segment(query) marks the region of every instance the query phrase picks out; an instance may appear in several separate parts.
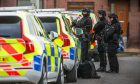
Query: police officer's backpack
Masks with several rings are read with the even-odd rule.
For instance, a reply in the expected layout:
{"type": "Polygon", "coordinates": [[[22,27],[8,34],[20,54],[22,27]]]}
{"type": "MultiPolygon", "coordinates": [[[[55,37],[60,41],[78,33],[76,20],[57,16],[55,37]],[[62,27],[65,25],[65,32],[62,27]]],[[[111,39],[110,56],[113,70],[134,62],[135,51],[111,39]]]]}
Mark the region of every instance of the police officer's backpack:
{"type": "Polygon", "coordinates": [[[107,24],[106,24],[104,29],[103,32],[103,38],[105,43],[107,43],[108,42],[110,37],[112,36],[115,31],[115,30],[111,25],[107,24]]]}
{"type": "Polygon", "coordinates": [[[93,61],[86,61],[84,62],[80,64],[79,63],[78,72],[78,77],[87,78],[94,78],[98,76],[96,72],[95,65],[94,67],[93,61]]]}

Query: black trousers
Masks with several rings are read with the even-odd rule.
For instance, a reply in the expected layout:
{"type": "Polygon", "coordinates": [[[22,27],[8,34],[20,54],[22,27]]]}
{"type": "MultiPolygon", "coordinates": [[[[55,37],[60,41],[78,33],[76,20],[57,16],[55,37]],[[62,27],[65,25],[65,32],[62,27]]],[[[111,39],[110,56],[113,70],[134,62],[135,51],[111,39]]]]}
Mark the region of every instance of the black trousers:
{"type": "Polygon", "coordinates": [[[98,41],[98,50],[100,62],[100,67],[105,68],[106,68],[107,63],[106,58],[106,49],[104,48],[106,48],[104,43],[101,42],[103,41],[98,41]]]}
{"type": "Polygon", "coordinates": [[[113,45],[115,44],[111,45],[113,44],[109,45],[108,46],[108,57],[110,68],[110,70],[114,71],[119,72],[119,65],[117,57],[116,53],[117,55],[117,45],[113,45]]]}
{"type": "Polygon", "coordinates": [[[91,60],[90,56],[88,56],[88,54],[89,46],[90,46],[88,41],[82,41],[81,45],[82,44],[81,48],[82,46],[81,53],[81,58],[82,62],[89,61],[91,60]]]}
{"type": "Polygon", "coordinates": [[[100,63],[100,67],[105,68],[106,68],[107,63],[106,58],[106,54],[104,53],[99,53],[100,63]]]}

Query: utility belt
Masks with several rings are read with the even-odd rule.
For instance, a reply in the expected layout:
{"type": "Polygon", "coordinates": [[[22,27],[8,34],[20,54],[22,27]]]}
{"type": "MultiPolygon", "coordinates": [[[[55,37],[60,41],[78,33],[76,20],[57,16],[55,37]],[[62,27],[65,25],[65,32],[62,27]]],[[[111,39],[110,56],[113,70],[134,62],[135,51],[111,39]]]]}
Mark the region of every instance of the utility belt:
{"type": "Polygon", "coordinates": [[[82,40],[85,41],[90,41],[90,39],[89,34],[82,34],[82,40]]]}

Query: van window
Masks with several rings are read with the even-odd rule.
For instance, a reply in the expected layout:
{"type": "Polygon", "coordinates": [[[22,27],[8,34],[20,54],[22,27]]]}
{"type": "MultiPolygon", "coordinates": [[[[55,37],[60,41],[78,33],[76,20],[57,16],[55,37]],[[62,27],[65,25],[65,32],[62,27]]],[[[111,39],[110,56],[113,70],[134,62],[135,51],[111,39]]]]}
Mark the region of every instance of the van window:
{"type": "Polygon", "coordinates": [[[72,32],[69,19],[67,18],[63,15],[62,17],[64,22],[66,31],[71,32],[72,32]]]}
{"type": "Polygon", "coordinates": [[[16,16],[0,16],[0,37],[11,38],[21,38],[21,33],[20,22],[20,18],[16,16]]]}
{"type": "Polygon", "coordinates": [[[29,29],[31,35],[35,35],[36,37],[37,33],[35,30],[35,26],[32,21],[31,18],[31,16],[27,16],[26,18],[28,23],[29,29]]]}
{"type": "Polygon", "coordinates": [[[31,16],[32,24],[33,24],[35,29],[38,34],[38,36],[43,37],[44,37],[44,34],[42,30],[41,31],[41,26],[38,25],[41,25],[36,22],[38,21],[36,21],[34,16],[31,16]]]}
{"type": "Polygon", "coordinates": [[[45,28],[45,31],[51,32],[49,31],[59,32],[57,30],[57,26],[56,19],[58,18],[54,17],[39,17],[39,18],[42,22],[45,28]]]}

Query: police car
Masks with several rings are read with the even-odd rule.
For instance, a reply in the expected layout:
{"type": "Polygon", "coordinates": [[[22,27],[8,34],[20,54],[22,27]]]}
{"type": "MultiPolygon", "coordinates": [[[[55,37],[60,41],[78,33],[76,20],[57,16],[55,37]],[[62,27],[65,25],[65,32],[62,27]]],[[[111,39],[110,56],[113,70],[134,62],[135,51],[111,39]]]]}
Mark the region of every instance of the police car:
{"type": "MultiPolygon", "coordinates": [[[[12,7],[3,7],[5,8],[0,8],[0,54],[0,84],[4,82],[9,82],[7,83],[15,82],[22,83],[22,82],[38,84],[46,84],[50,81],[52,81],[56,83],[57,84],[63,84],[64,82],[64,78],[62,65],[61,48],[57,45],[58,44],[54,41],[59,40],[57,33],[51,32],[49,36],[50,38],[47,37],[42,26],[39,19],[32,14],[28,12],[23,11],[22,12],[20,8],[12,7]],[[13,9],[17,9],[14,12],[13,9]],[[10,11],[12,12],[7,12],[10,11]],[[51,73],[51,78],[50,76],[51,73]]],[[[22,8],[25,9],[27,8],[22,8]]]]}
{"type": "MultiPolygon", "coordinates": [[[[65,76],[66,74],[66,81],[69,82],[76,82],[77,80],[77,57],[78,59],[77,54],[77,48],[76,43],[72,36],[69,34],[69,30],[67,29],[69,29],[66,22],[65,21],[65,16],[61,13],[59,12],[61,11],[56,11],[51,9],[47,10],[49,9],[39,9],[35,10],[36,12],[34,13],[42,22],[46,30],[53,31],[57,32],[57,33],[63,37],[63,41],[64,43],[62,47],[63,62],[64,72],[65,76]]],[[[47,34],[48,31],[46,31],[47,34]]]]}

